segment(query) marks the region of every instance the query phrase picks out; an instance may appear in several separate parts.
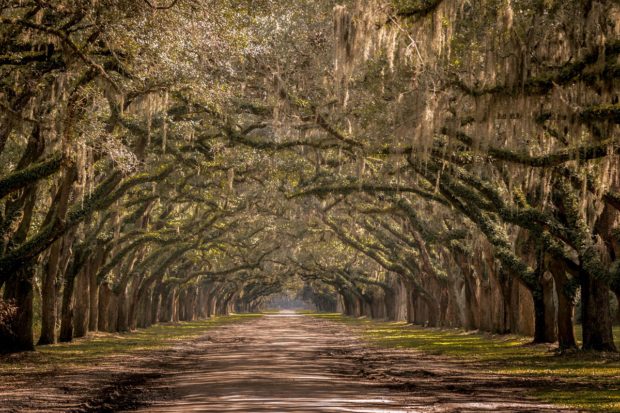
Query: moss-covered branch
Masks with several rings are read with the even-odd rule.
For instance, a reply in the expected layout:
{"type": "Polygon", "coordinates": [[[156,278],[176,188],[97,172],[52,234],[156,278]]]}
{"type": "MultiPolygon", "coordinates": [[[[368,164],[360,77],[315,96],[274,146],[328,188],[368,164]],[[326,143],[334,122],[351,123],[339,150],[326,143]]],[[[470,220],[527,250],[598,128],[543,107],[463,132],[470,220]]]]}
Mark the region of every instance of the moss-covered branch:
{"type": "Polygon", "coordinates": [[[610,60],[614,57],[620,54],[620,41],[616,39],[607,43],[604,49],[598,48],[592,52],[584,56],[581,60],[568,62],[561,67],[543,74],[531,77],[527,79],[522,83],[514,86],[497,85],[478,89],[467,85],[462,81],[458,79],[452,80],[452,85],[456,87],[465,93],[472,96],[495,95],[504,95],[511,96],[524,94],[527,95],[542,95],[546,94],[556,85],[562,86],[567,85],[572,82],[581,81],[588,83],[592,83],[601,78],[613,78],[618,75],[617,70],[611,70],[604,66],[595,73],[588,69],[598,61],[602,50],[604,50],[605,58],[610,60]]]}
{"type": "Polygon", "coordinates": [[[434,12],[444,0],[393,0],[394,15],[400,18],[422,18],[434,12]]]}
{"type": "Polygon", "coordinates": [[[610,104],[606,105],[599,105],[591,106],[583,110],[580,114],[580,118],[585,121],[589,122],[596,121],[607,121],[611,122],[615,124],[620,124],[620,104],[610,104]]]}
{"type": "Polygon", "coordinates": [[[113,173],[102,183],[96,189],[82,204],[76,205],[69,211],[64,219],[58,217],[40,230],[39,232],[24,243],[0,259],[0,280],[10,276],[13,269],[44,251],[55,241],[63,235],[70,229],[82,222],[94,212],[108,208],[131,188],[144,183],[158,181],[171,173],[173,169],[171,166],[165,166],[154,174],[141,174],[122,180],[122,175],[118,172],[113,173]]]}
{"type": "Polygon", "coordinates": [[[580,203],[575,191],[570,184],[565,178],[559,178],[556,184],[561,194],[559,201],[562,205],[564,214],[569,225],[569,229],[568,234],[578,254],[581,266],[591,275],[597,279],[609,283],[611,282],[611,277],[602,261],[597,248],[593,241],[591,232],[581,212],[580,203]]]}
{"type": "MultiPolygon", "coordinates": [[[[458,185],[448,173],[441,173],[439,179],[439,190],[450,203],[454,207],[471,220],[480,230],[494,247],[495,255],[505,267],[518,277],[533,291],[538,288],[538,278],[535,271],[518,258],[514,251],[505,229],[498,220],[498,215],[485,211],[476,200],[480,198],[463,185],[458,185]]],[[[431,182],[437,181],[437,176],[428,169],[411,162],[416,171],[431,182]]]]}
{"type": "Polygon", "coordinates": [[[23,169],[14,172],[7,176],[0,179],[0,199],[15,191],[25,187],[53,174],[59,171],[63,161],[63,155],[57,154],[46,160],[42,161],[23,169]]]}
{"type": "Polygon", "coordinates": [[[29,29],[31,29],[51,35],[56,37],[64,43],[85,63],[98,72],[101,77],[107,81],[118,93],[121,90],[116,81],[114,81],[106,71],[103,66],[94,61],[92,57],[83,52],[79,46],[72,40],[67,32],[47,25],[35,23],[31,21],[22,19],[12,19],[1,17],[0,22],[4,25],[20,26],[29,29]]]}
{"type": "Polygon", "coordinates": [[[428,192],[418,188],[406,186],[390,185],[366,183],[354,184],[344,184],[340,185],[336,184],[320,186],[315,188],[304,190],[292,195],[293,198],[315,195],[321,196],[337,194],[346,195],[359,192],[374,193],[382,192],[391,194],[402,193],[411,193],[447,206],[446,200],[436,194],[428,192]]]}
{"type": "Polygon", "coordinates": [[[97,275],[97,280],[98,284],[101,284],[110,271],[119,264],[127,255],[144,245],[151,243],[162,245],[169,245],[181,241],[181,238],[177,237],[172,238],[163,236],[157,233],[151,234],[144,234],[131,242],[120,250],[104,265],[100,269],[97,275]]]}
{"type": "MultiPolygon", "coordinates": [[[[585,161],[603,158],[607,156],[611,153],[620,154],[620,140],[613,138],[598,143],[583,145],[576,147],[563,149],[553,153],[539,156],[532,156],[523,152],[520,153],[506,149],[491,146],[480,150],[482,150],[491,157],[498,160],[539,168],[548,168],[555,167],[574,160],[585,161]]],[[[474,147],[474,139],[464,133],[444,128],[442,133],[455,138],[469,147],[474,147]]]]}
{"type": "Polygon", "coordinates": [[[342,226],[338,224],[329,218],[324,221],[332,230],[344,243],[361,252],[376,262],[382,267],[388,271],[398,274],[415,287],[418,292],[429,300],[435,301],[435,299],[415,278],[409,270],[399,263],[388,259],[382,254],[370,248],[349,234],[342,230],[342,226]]]}
{"type": "Polygon", "coordinates": [[[310,147],[318,149],[337,149],[342,146],[336,143],[332,140],[311,140],[303,139],[280,142],[276,142],[275,140],[261,140],[249,137],[246,133],[238,132],[230,128],[225,128],[224,131],[226,136],[232,141],[251,148],[262,150],[268,150],[272,151],[287,150],[299,147],[310,147]]]}

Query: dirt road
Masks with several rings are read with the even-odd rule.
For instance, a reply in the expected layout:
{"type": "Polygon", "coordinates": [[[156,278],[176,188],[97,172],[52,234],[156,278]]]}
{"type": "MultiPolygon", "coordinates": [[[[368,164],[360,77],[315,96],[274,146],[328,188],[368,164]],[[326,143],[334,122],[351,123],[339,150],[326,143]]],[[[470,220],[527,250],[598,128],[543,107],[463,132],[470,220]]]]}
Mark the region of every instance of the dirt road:
{"type": "Polygon", "coordinates": [[[221,327],[193,344],[191,350],[184,346],[177,349],[178,354],[167,361],[167,373],[148,384],[150,390],[168,394],[168,400],[155,402],[141,410],[151,412],[382,412],[549,411],[558,412],[558,408],[541,404],[525,396],[526,388],[534,384],[482,373],[454,362],[407,351],[394,351],[370,348],[358,340],[350,327],[311,317],[291,314],[268,315],[246,323],[221,327]]]}
{"type": "MultiPolygon", "coordinates": [[[[63,412],[80,413],[132,411],[153,412],[395,412],[510,412],[537,411],[559,412],[557,408],[542,404],[526,396],[527,389],[548,386],[553,378],[519,379],[489,374],[478,368],[455,360],[412,351],[373,348],[359,338],[357,327],[303,315],[281,314],[247,319],[243,322],[220,325],[199,339],[182,341],[171,348],[131,353],[108,353],[91,364],[73,367],[69,356],[61,366],[48,368],[43,372],[37,368],[9,370],[0,375],[0,412],[63,412]]],[[[37,353],[22,355],[36,359],[37,353]]]]}

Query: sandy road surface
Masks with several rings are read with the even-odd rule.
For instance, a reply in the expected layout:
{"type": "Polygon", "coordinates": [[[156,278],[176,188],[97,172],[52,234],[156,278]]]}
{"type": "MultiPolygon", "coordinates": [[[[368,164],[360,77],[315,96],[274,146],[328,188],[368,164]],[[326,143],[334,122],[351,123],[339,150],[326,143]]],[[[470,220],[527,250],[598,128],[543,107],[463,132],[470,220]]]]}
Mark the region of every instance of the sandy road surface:
{"type": "Polygon", "coordinates": [[[167,361],[163,375],[147,383],[148,390],[168,394],[167,400],[157,401],[141,410],[147,412],[399,412],[560,411],[557,407],[545,405],[528,398],[525,394],[528,387],[537,387],[535,383],[486,374],[458,363],[409,351],[397,351],[371,348],[359,341],[351,327],[302,315],[281,314],[267,316],[244,323],[223,326],[191,344],[191,349],[181,345],[167,361]]]}

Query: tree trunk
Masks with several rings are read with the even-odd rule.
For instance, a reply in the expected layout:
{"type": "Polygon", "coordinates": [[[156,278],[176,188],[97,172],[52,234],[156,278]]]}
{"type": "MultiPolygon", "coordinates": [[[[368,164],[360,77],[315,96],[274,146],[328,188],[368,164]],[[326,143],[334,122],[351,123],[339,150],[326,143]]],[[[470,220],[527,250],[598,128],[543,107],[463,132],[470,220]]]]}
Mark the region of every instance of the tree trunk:
{"type": "Polygon", "coordinates": [[[505,270],[500,267],[499,271],[495,274],[497,278],[496,282],[497,290],[493,289],[493,291],[499,291],[498,295],[493,294],[493,298],[498,297],[497,305],[500,310],[496,313],[493,321],[492,333],[507,334],[513,332],[516,328],[516,323],[513,322],[515,318],[513,308],[518,306],[513,305],[512,298],[514,278],[505,270]]]}
{"type": "Polygon", "coordinates": [[[574,292],[569,290],[568,280],[565,266],[560,262],[553,260],[549,266],[549,269],[554,279],[558,305],[557,312],[558,345],[561,350],[576,349],[577,347],[574,333],[573,320],[574,296],[574,292]]]}
{"type": "Polygon", "coordinates": [[[459,265],[464,278],[464,285],[463,283],[465,305],[464,306],[464,328],[467,330],[474,330],[478,327],[476,322],[477,306],[477,301],[475,291],[475,281],[469,264],[466,259],[463,258],[459,260],[459,265]]]}
{"type": "MultiPolygon", "coordinates": [[[[447,286],[440,286],[440,297],[439,306],[440,310],[439,315],[438,326],[446,326],[447,324],[448,313],[450,305],[450,296],[449,291],[447,286]]],[[[431,312],[432,310],[430,307],[429,309],[431,312]]]]}
{"type": "Polygon", "coordinates": [[[532,292],[532,294],[534,305],[534,317],[535,323],[534,338],[533,343],[552,343],[556,341],[555,329],[555,325],[549,326],[548,308],[545,301],[545,296],[542,284],[538,289],[532,292]]]}
{"type": "Polygon", "coordinates": [[[161,283],[154,290],[152,303],[150,317],[151,324],[155,324],[159,322],[159,317],[161,312],[162,302],[162,298],[161,283]]]}
{"type": "Polygon", "coordinates": [[[97,331],[98,327],[99,307],[99,286],[97,278],[98,273],[97,269],[93,269],[89,276],[89,312],[88,331],[97,331]]]}
{"type": "MultiPolygon", "coordinates": [[[[63,250],[67,248],[65,245],[72,243],[74,230],[71,233],[55,241],[51,246],[48,260],[43,273],[41,313],[41,334],[39,340],[39,345],[50,344],[54,344],[56,340],[57,308],[57,280],[61,265],[60,261],[63,254],[63,250]]],[[[64,217],[67,213],[71,190],[74,181],[77,176],[77,168],[71,167],[65,171],[57,196],[55,198],[56,217],[64,217]]]]}
{"type": "Polygon", "coordinates": [[[107,322],[107,332],[119,332],[120,330],[118,325],[120,317],[119,316],[120,309],[119,306],[119,295],[112,289],[109,299],[110,303],[108,307],[107,322]]]}
{"type": "Polygon", "coordinates": [[[49,257],[44,268],[41,292],[42,293],[41,312],[41,334],[38,343],[40,345],[54,344],[56,342],[57,306],[57,280],[61,247],[64,239],[58,239],[51,247],[49,257]]]}
{"type": "Polygon", "coordinates": [[[384,294],[385,314],[388,321],[396,321],[396,302],[395,293],[392,288],[386,287],[388,288],[384,288],[384,294]]]}
{"type": "Polygon", "coordinates": [[[616,324],[620,325],[620,288],[617,292],[616,290],[615,293],[617,304],[616,314],[615,321],[616,324]]]}
{"type": "Polygon", "coordinates": [[[177,303],[176,307],[178,316],[177,316],[180,321],[187,321],[187,307],[188,291],[185,289],[179,289],[177,296],[177,303]]]}
{"type": "Polygon", "coordinates": [[[130,331],[130,327],[128,309],[127,296],[128,294],[126,285],[124,286],[118,291],[117,298],[118,302],[117,309],[117,331],[121,332],[125,332],[130,331]]]}
{"type": "Polygon", "coordinates": [[[109,310],[112,292],[108,284],[102,284],[99,288],[98,307],[97,330],[100,331],[108,331],[109,327],[109,310]]]}
{"type": "Polygon", "coordinates": [[[188,302],[186,305],[186,321],[194,321],[196,318],[198,299],[198,295],[195,287],[192,287],[189,291],[188,298],[188,302]]]}
{"type": "Polygon", "coordinates": [[[427,316],[424,321],[424,325],[428,327],[435,327],[439,326],[440,319],[441,313],[441,307],[439,302],[432,297],[428,296],[424,296],[423,299],[426,309],[427,316]]]}
{"type": "Polygon", "coordinates": [[[475,294],[471,285],[468,279],[466,278],[463,285],[464,293],[464,300],[465,302],[463,310],[464,310],[464,323],[463,328],[466,330],[476,330],[475,312],[476,300],[475,294]]]}
{"type": "Polygon", "coordinates": [[[199,288],[198,293],[198,295],[196,305],[196,315],[198,319],[205,319],[207,315],[205,314],[207,313],[206,308],[206,292],[205,288],[199,288]]]}
{"type": "Polygon", "coordinates": [[[564,294],[560,293],[558,296],[558,317],[557,321],[558,331],[558,342],[560,350],[576,349],[577,347],[574,333],[573,322],[573,304],[572,300],[569,301],[564,294]]]}
{"type": "Polygon", "coordinates": [[[69,342],[73,340],[74,332],[73,320],[75,299],[74,298],[76,280],[80,273],[84,271],[88,265],[89,259],[86,257],[92,252],[86,244],[81,244],[75,249],[71,265],[65,270],[62,297],[61,316],[61,324],[59,338],[59,342],[69,342]]]}
{"type": "Polygon", "coordinates": [[[137,327],[142,328],[149,328],[152,324],[151,319],[152,311],[153,299],[156,292],[154,288],[147,288],[144,294],[141,298],[139,302],[139,307],[138,320],[137,327]]]}
{"type": "Polygon", "coordinates": [[[206,317],[209,318],[213,316],[215,311],[214,312],[215,304],[215,289],[210,288],[207,292],[206,303],[206,317]]]}
{"type": "Polygon", "coordinates": [[[542,278],[543,290],[543,297],[545,308],[545,325],[546,331],[545,335],[549,343],[557,341],[557,330],[555,296],[556,296],[555,291],[554,279],[549,273],[545,273],[542,278]]]}
{"type": "Polygon", "coordinates": [[[167,287],[162,287],[161,297],[161,313],[159,319],[160,322],[173,322],[174,306],[174,296],[175,292],[173,288],[169,286],[167,287]]]}
{"type": "Polygon", "coordinates": [[[406,315],[407,323],[415,324],[416,320],[416,316],[415,303],[417,300],[417,294],[410,285],[406,285],[406,315]]]}
{"type": "Polygon", "coordinates": [[[349,316],[353,316],[353,306],[351,302],[350,297],[348,292],[343,290],[340,294],[342,298],[344,315],[349,316]]]}
{"type": "Polygon", "coordinates": [[[62,299],[61,320],[61,325],[59,337],[59,342],[69,342],[73,340],[73,307],[74,299],[73,299],[76,275],[71,272],[65,275],[62,299]]]}
{"type": "Polygon", "coordinates": [[[73,316],[74,331],[73,336],[76,338],[84,337],[88,332],[89,310],[89,290],[90,268],[93,264],[91,263],[77,276],[74,294],[75,294],[74,317],[73,316]]]}
{"type": "Polygon", "coordinates": [[[617,351],[614,343],[612,329],[612,322],[609,295],[609,287],[603,282],[592,277],[588,274],[582,274],[581,279],[582,318],[583,346],[583,350],[606,351],[617,351]]]}

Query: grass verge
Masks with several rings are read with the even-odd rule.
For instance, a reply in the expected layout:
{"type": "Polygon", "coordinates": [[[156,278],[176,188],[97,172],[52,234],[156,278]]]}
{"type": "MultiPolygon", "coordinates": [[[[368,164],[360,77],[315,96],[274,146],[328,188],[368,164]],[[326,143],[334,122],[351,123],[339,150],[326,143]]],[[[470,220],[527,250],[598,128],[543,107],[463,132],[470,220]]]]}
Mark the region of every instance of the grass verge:
{"type": "MultiPolygon", "coordinates": [[[[363,329],[363,337],[372,343],[384,347],[413,349],[433,354],[454,357],[461,361],[475,363],[486,371],[523,378],[550,378],[559,385],[536,390],[533,395],[545,401],[562,406],[593,411],[609,411],[620,412],[620,356],[613,354],[599,354],[584,352],[578,352],[574,354],[558,355],[548,345],[532,345],[530,337],[511,335],[495,335],[452,329],[426,328],[408,325],[402,322],[384,322],[344,317],[339,314],[314,314],[315,317],[356,325],[363,329]]],[[[620,343],[620,327],[614,330],[616,343],[620,343]]],[[[580,330],[575,332],[580,337],[580,330]]]]}
{"type": "Polygon", "coordinates": [[[180,341],[190,340],[202,336],[209,330],[225,324],[247,321],[261,316],[260,314],[236,314],[197,321],[159,324],[148,328],[126,333],[92,333],[88,336],[71,342],[45,346],[38,346],[37,351],[4,356],[0,357],[0,374],[15,373],[37,373],[52,372],[59,369],[70,369],[82,366],[93,366],[105,363],[107,358],[165,349],[180,341]]]}

